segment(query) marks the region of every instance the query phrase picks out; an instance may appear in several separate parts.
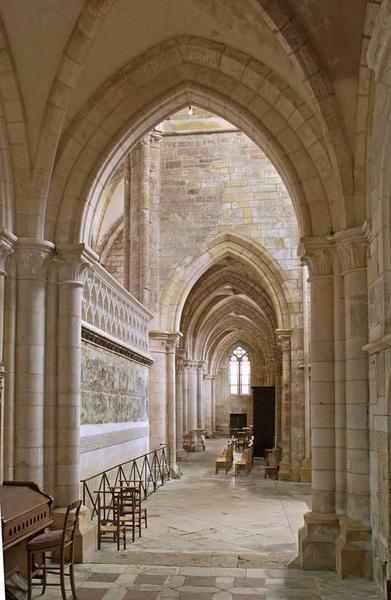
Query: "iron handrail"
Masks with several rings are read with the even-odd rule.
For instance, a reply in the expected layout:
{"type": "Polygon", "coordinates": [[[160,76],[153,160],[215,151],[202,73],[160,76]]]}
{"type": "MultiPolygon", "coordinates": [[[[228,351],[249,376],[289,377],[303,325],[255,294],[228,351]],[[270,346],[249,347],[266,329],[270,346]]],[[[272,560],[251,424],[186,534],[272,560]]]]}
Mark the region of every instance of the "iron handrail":
{"type": "Polygon", "coordinates": [[[112,467],[82,480],[81,479],[83,504],[89,503],[92,508],[92,519],[97,513],[98,493],[104,494],[109,493],[112,488],[117,486],[122,481],[132,482],[139,485],[144,499],[154,492],[168,480],[170,479],[169,450],[168,445],[163,445],[158,449],[150,452],[125,462],[112,467]]]}

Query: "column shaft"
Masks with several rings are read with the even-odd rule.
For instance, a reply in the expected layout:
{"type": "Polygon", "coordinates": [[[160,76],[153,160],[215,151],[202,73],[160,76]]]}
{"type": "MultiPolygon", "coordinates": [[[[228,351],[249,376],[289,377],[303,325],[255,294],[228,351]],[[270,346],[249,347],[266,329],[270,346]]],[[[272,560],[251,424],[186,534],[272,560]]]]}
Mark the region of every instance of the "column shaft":
{"type": "Polygon", "coordinates": [[[131,230],[130,226],[131,218],[131,192],[130,183],[131,179],[130,166],[130,158],[128,154],[124,160],[124,203],[123,226],[123,284],[126,289],[130,291],[130,258],[131,240],[130,242],[131,230]]]}
{"type": "Polygon", "coordinates": [[[188,410],[188,429],[189,431],[193,430],[197,428],[197,363],[193,361],[187,361],[187,388],[188,410]]]}
{"type": "Polygon", "coordinates": [[[183,378],[184,374],[183,361],[182,357],[177,357],[176,380],[176,450],[178,456],[183,450],[183,384],[183,378]]]}
{"type": "Polygon", "coordinates": [[[17,274],[16,368],[15,454],[15,479],[33,480],[42,487],[44,482],[44,378],[45,356],[45,322],[46,276],[47,260],[53,249],[53,245],[48,242],[24,239],[19,239],[16,248],[17,274]]]}
{"type": "Polygon", "coordinates": [[[84,244],[75,244],[58,247],[60,259],[58,267],[58,318],[57,341],[57,400],[56,421],[57,425],[56,438],[56,500],[57,506],[64,507],[80,497],[80,416],[81,394],[81,325],[83,288],[88,269],[92,268],[92,263],[97,257],[85,248],[84,244]]]}
{"type": "Polygon", "coordinates": [[[346,431],[347,487],[347,514],[349,518],[369,524],[369,451],[368,428],[368,357],[362,348],[367,342],[368,332],[367,301],[367,286],[366,269],[362,269],[344,272],[345,290],[346,351],[346,419],[347,427],[346,431]]]}
{"type": "Polygon", "coordinates": [[[176,372],[175,365],[175,355],[176,349],[179,339],[179,335],[175,333],[168,335],[167,344],[167,426],[167,436],[170,453],[170,466],[172,471],[176,472],[177,468],[176,447],[177,441],[176,418],[177,420],[176,407],[176,385],[175,376],[176,372]]]}
{"type": "Polygon", "coordinates": [[[281,433],[282,455],[280,466],[279,475],[280,479],[286,479],[290,477],[291,471],[291,403],[292,399],[291,388],[291,330],[277,330],[277,338],[278,342],[281,346],[282,353],[281,404],[281,433]]]}

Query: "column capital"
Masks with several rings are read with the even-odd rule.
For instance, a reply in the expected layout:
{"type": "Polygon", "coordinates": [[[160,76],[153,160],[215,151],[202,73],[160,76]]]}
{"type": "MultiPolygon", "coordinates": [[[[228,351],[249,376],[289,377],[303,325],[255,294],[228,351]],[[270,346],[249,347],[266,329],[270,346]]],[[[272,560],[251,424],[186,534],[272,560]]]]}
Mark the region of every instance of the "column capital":
{"type": "Polygon", "coordinates": [[[162,134],[158,131],[156,130],[152,130],[154,131],[150,132],[150,144],[155,146],[159,144],[162,138],[162,134]]]}
{"type": "Polygon", "coordinates": [[[207,374],[205,374],[204,377],[205,380],[214,381],[215,379],[215,375],[207,374]]]}
{"type": "Polygon", "coordinates": [[[18,238],[15,247],[15,252],[17,272],[18,279],[39,280],[46,281],[47,277],[47,270],[49,262],[55,255],[55,246],[52,242],[37,239],[27,238],[18,238]]]}
{"type": "Polygon", "coordinates": [[[182,337],[182,333],[178,332],[171,332],[173,333],[169,333],[167,337],[166,348],[168,352],[175,353],[178,346],[182,337]]]}
{"type": "Polygon", "coordinates": [[[308,237],[306,238],[301,238],[298,250],[298,253],[301,263],[307,266],[309,270],[310,277],[320,277],[331,276],[333,271],[333,267],[334,245],[333,241],[328,242],[324,237],[308,237]]]}
{"type": "Polygon", "coordinates": [[[58,285],[69,284],[74,284],[82,287],[86,280],[89,271],[93,269],[94,263],[98,262],[98,255],[90,249],[84,243],[74,244],[61,245],[57,247],[58,273],[58,285]]]}
{"type": "Polygon", "coordinates": [[[197,363],[197,368],[198,370],[202,371],[206,363],[204,360],[198,360],[196,361],[197,363]]]}
{"type": "Polygon", "coordinates": [[[194,369],[198,368],[198,362],[197,360],[189,359],[185,359],[184,361],[184,365],[185,367],[194,369]]]}
{"type": "Polygon", "coordinates": [[[357,227],[335,233],[335,238],[337,246],[337,252],[342,268],[343,273],[354,270],[367,268],[367,251],[369,246],[367,237],[361,227],[357,227]]]}
{"type": "Polygon", "coordinates": [[[0,275],[6,276],[7,272],[8,260],[10,256],[14,251],[14,246],[17,240],[16,236],[15,236],[3,228],[0,228],[0,275]]]}
{"type": "Polygon", "coordinates": [[[288,329],[277,329],[276,332],[276,339],[277,345],[283,350],[281,351],[286,351],[290,350],[291,346],[291,344],[292,330],[288,329]]]}
{"type": "Polygon", "coordinates": [[[149,332],[149,336],[151,340],[155,340],[156,342],[160,343],[162,347],[164,346],[166,351],[171,352],[175,352],[176,349],[183,335],[179,332],[172,332],[155,330],[149,332]]]}

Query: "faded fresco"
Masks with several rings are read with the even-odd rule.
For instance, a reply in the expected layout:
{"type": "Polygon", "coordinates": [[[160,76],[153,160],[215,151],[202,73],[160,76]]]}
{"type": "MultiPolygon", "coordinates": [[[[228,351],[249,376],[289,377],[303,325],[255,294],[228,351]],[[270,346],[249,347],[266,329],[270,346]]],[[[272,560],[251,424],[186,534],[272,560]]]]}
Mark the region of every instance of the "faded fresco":
{"type": "Polygon", "coordinates": [[[81,424],[94,424],[147,421],[148,417],[148,381],[149,371],[148,367],[119,356],[107,350],[95,346],[83,341],[82,345],[81,394],[81,424]]]}

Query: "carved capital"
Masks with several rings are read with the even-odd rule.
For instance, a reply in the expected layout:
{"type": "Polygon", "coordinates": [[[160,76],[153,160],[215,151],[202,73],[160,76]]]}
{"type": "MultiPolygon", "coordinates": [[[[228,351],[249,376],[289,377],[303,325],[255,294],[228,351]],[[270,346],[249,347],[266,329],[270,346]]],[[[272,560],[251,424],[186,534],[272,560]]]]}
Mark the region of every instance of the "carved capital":
{"type": "Polygon", "coordinates": [[[353,228],[345,231],[338,232],[335,236],[337,247],[338,256],[342,267],[342,271],[345,272],[353,270],[366,268],[367,264],[367,259],[368,241],[367,237],[361,228],[353,228]]]}
{"type": "Polygon", "coordinates": [[[38,280],[47,281],[47,271],[50,260],[55,256],[54,251],[54,246],[51,242],[27,238],[19,238],[15,247],[15,252],[17,272],[18,279],[38,280]]]}
{"type": "Polygon", "coordinates": [[[154,146],[158,146],[159,145],[162,138],[162,134],[159,132],[155,130],[151,132],[150,133],[150,144],[154,146]]]}
{"type": "Polygon", "coordinates": [[[166,348],[168,353],[175,353],[178,346],[183,335],[179,332],[174,332],[172,333],[168,333],[167,335],[166,348]]]}
{"type": "Polygon", "coordinates": [[[0,275],[5,276],[7,275],[8,261],[10,256],[14,251],[14,246],[18,238],[4,229],[0,229],[0,275]]]}
{"type": "Polygon", "coordinates": [[[312,277],[320,277],[331,276],[333,271],[333,262],[334,250],[332,242],[328,242],[323,238],[308,237],[310,238],[301,238],[298,253],[302,264],[307,265],[311,279],[312,277]]]}
{"type": "Polygon", "coordinates": [[[276,342],[283,352],[288,351],[290,351],[291,347],[291,344],[292,330],[286,329],[277,329],[276,332],[276,342]]]}
{"type": "Polygon", "coordinates": [[[97,261],[98,256],[83,244],[71,244],[71,245],[58,246],[58,281],[59,285],[70,284],[77,285],[81,287],[84,286],[88,273],[92,271],[94,263],[97,261]]]}

